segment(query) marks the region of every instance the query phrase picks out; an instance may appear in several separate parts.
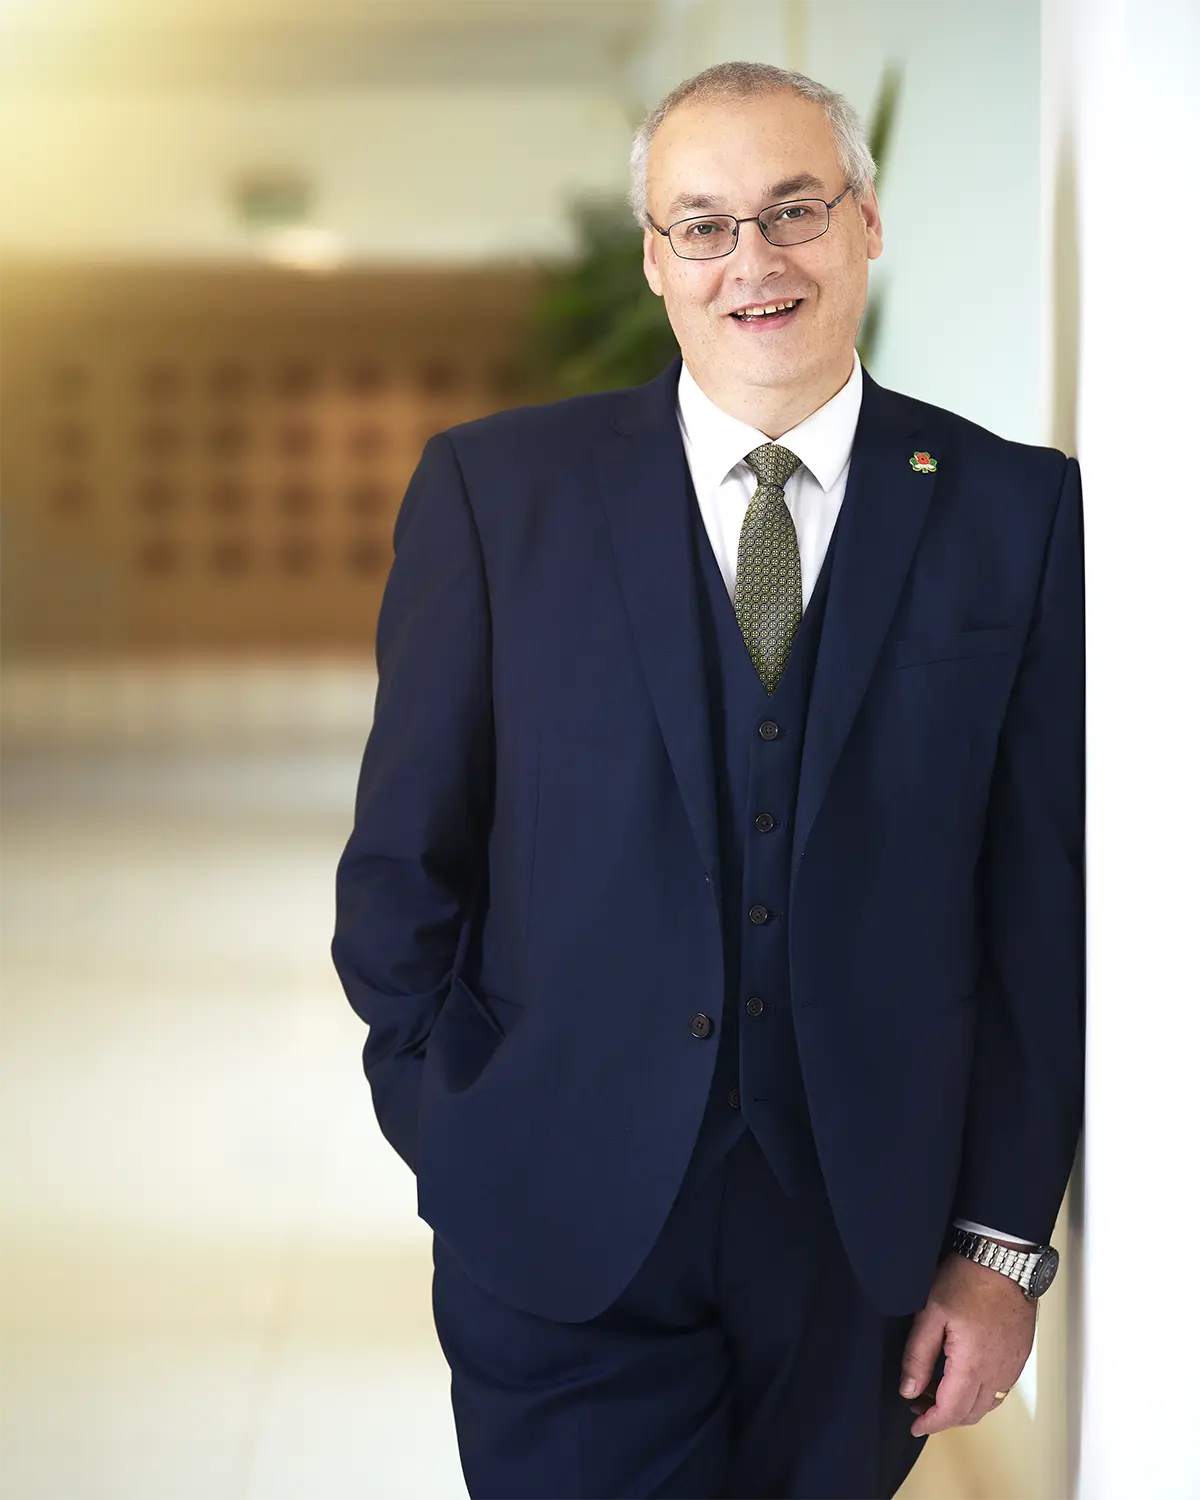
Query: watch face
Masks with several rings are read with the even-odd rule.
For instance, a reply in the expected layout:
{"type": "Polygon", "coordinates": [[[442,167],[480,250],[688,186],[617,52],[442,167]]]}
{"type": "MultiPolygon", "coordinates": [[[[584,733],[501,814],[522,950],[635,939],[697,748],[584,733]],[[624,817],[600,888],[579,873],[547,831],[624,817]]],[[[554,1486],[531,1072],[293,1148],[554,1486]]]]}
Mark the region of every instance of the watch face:
{"type": "Polygon", "coordinates": [[[1039,1258],[1035,1265],[1030,1284],[1030,1295],[1034,1298],[1040,1297],[1047,1291],[1054,1280],[1059,1266],[1059,1253],[1054,1248],[1048,1248],[1039,1258]]]}

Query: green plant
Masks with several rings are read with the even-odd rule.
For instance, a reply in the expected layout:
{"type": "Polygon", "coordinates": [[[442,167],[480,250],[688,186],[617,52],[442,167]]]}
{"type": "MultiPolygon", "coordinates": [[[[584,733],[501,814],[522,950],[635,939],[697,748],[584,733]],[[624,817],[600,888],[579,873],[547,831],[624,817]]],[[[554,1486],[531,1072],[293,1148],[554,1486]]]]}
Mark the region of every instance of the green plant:
{"type": "Polygon", "coordinates": [[[536,304],[526,373],[533,383],[547,383],[556,394],[566,395],[641,383],[659,372],[678,350],[660,301],[647,289],[642,270],[642,236],[627,207],[621,200],[576,200],[570,208],[579,254],[575,261],[546,273],[543,290],[536,304]]]}

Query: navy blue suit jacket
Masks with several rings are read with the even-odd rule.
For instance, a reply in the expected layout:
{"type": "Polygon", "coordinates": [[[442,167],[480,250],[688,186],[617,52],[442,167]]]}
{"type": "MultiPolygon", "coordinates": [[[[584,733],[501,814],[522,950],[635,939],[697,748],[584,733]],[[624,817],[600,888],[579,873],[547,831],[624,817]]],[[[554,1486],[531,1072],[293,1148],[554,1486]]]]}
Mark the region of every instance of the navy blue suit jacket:
{"type": "MultiPolygon", "coordinates": [[[[369,1027],[363,1058],[382,1132],[417,1175],[419,1211],[486,1289],[515,1306],[569,1322],[595,1316],[625,1287],[661,1229],[696,1141],[717,1052],[690,1036],[691,1016],[722,1014],[723,982],[715,794],[682,445],[675,416],[678,361],[648,386],[497,414],[429,441],[400,511],[378,631],[379,688],[350,837],[338,870],[334,960],[352,1005],[369,1027]]],[[[1043,1243],[1049,1238],[1073,1160],[1081,1119],[1083,1006],[1083,603],[1079,466],[1055,450],[1009,443],[953,414],[881,388],[866,374],[810,708],[795,814],[789,934],[795,1027],[820,1161],[845,1248],[868,1296],[886,1314],[923,1306],[951,1218],[967,1217],[1043,1243]],[[916,450],[935,456],[936,474],[911,467],[916,450]]]]}

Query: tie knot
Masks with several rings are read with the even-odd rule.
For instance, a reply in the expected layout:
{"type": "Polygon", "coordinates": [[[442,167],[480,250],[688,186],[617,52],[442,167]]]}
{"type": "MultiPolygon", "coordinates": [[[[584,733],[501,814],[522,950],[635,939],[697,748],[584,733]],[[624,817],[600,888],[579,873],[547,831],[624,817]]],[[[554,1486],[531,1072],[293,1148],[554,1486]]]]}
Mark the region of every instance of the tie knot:
{"type": "Polygon", "coordinates": [[[786,447],[772,442],[758,447],[745,456],[745,462],[761,483],[781,487],[800,465],[800,459],[786,447]]]}

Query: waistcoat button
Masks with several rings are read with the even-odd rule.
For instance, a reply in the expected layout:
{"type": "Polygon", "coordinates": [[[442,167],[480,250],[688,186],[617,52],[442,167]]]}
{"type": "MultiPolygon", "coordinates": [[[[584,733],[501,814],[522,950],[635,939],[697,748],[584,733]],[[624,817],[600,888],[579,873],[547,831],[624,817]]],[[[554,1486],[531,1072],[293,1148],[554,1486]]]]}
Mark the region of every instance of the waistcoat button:
{"type": "Polygon", "coordinates": [[[746,1003],[746,1011],[751,1017],[756,1017],[762,1013],[764,1009],[764,1004],[760,997],[750,997],[746,1003]]]}
{"type": "Polygon", "coordinates": [[[777,722],[770,720],[766,720],[759,725],[758,732],[761,738],[765,740],[773,740],[778,737],[780,730],[777,722]]]}
{"type": "Polygon", "coordinates": [[[759,831],[764,833],[771,830],[775,825],[775,821],[771,814],[764,812],[756,816],[755,821],[755,828],[759,831]]]}
{"type": "Polygon", "coordinates": [[[735,1109],[740,1108],[740,1090],[734,1087],[726,1096],[728,1105],[735,1109]]]}
{"type": "Polygon", "coordinates": [[[755,905],[750,908],[749,913],[749,917],[751,922],[756,925],[763,925],[768,919],[770,914],[767,908],[761,905],[755,905]]]}
{"type": "Polygon", "coordinates": [[[697,1038],[704,1038],[708,1036],[713,1028],[710,1018],[702,1013],[698,1013],[691,1019],[691,1034],[697,1038]]]}

